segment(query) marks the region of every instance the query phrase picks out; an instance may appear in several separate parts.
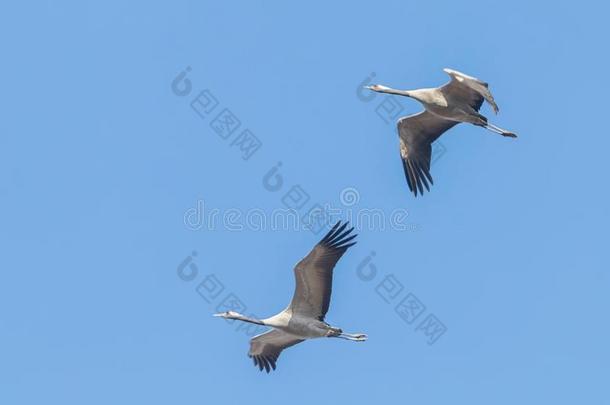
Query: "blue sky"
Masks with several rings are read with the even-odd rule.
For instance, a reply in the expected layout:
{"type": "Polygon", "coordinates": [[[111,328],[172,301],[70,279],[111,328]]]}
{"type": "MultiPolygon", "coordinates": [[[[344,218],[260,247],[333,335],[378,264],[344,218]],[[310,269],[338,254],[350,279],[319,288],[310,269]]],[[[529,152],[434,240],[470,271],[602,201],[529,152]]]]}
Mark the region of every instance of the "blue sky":
{"type": "MultiPolygon", "coordinates": [[[[9,404],[206,403],[305,403],[318,402],[447,404],[608,403],[607,381],[610,359],[608,246],[608,137],[604,126],[607,86],[607,7],[600,2],[430,2],[396,1],[289,4],[268,1],[178,2],[167,4],[144,2],[41,2],[4,4],[0,11],[0,30],[3,53],[0,134],[0,244],[0,402],[9,404]],[[293,290],[292,267],[323,235],[309,230],[235,229],[222,223],[210,227],[191,215],[198,204],[229,216],[256,210],[268,215],[286,204],[285,195],[295,187],[307,197],[300,213],[317,204],[342,208],[340,219],[355,211],[406,212],[407,229],[360,229],[359,241],[338,264],[328,321],[349,331],[369,333],[365,344],[332,339],[306,342],[283,352],[274,374],[262,375],[247,357],[249,331],[210,316],[227,297],[238,297],[250,313],[268,317],[286,307],[293,290]],[[400,88],[432,87],[446,82],[445,66],[488,80],[501,110],[495,117],[486,105],[482,111],[496,124],[519,133],[515,141],[463,124],[446,134],[432,171],[436,183],[430,193],[416,199],[409,194],[400,163],[394,124],[384,121],[381,95],[370,100],[357,90],[372,73],[376,82],[400,88]],[[395,307],[406,297],[416,297],[425,309],[411,324],[398,315],[395,307]],[[212,121],[225,108],[241,123],[234,133],[216,133],[212,121]],[[431,315],[447,330],[433,343],[418,326],[431,315]],[[245,161],[242,141],[253,134],[262,145],[245,161]],[[190,105],[202,93],[213,110],[200,116],[190,105]],[[173,80],[189,66],[188,82],[173,80]]],[[[422,109],[414,100],[400,100],[405,115],[422,109]]]]}

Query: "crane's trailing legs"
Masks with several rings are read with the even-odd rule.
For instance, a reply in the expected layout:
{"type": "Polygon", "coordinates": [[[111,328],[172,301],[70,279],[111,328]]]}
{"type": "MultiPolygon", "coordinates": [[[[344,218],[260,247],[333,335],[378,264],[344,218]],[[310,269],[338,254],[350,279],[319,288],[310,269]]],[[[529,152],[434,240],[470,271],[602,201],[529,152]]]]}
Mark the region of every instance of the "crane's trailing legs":
{"type": "MultiPolygon", "coordinates": [[[[518,136],[511,131],[505,130],[493,124],[489,123],[487,117],[473,110],[473,111],[465,113],[464,121],[469,122],[477,126],[483,127],[495,133],[508,137],[516,138],[518,136]]],[[[458,120],[459,123],[463,120],[458,120]]]]}
{"type": "Polygon", "coordinates": [[[360,333],[355,334],[345,333],[340,328],[329,326],[326,333],[326,337],[334,337],[354,341],[366,341],[368,337],[366,334],[360,333]]]}
{"type": "Polygon", "coordinates": [[[336,336],[334,336],[342,339],[361,342],[362,341],[366,341],[368,337],[367,336],[366,334],[355,334],[341,333],[340,335],[336,336]]]}
{"type": "Polygon", "coordinates": [[[517,136],[516,134],[510,131],[505,130],[494,125],[489,123],[485,123],[487,124],[483,125],[485,128],[491,131],[499,134],[506,137],[516,138],[517,136]]]}

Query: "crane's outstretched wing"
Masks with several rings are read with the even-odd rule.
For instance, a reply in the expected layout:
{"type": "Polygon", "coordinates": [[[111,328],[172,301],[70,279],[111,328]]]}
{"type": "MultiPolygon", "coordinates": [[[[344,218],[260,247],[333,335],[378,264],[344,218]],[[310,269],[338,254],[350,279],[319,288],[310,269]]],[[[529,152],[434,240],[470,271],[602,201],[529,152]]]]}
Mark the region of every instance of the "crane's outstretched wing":
{"type": "Polygon", "coordinates": [[[256,336],[250,340],[250,348],[248,356],[253,359],[255,366],[258,366],[261,371],[265,369],[268,374],[271,369],[275,370],[277,360],[281,352],[285,349],[301,342],[304,340],[279,330],[272,329],[256,336]]]}
{"type": "Polygon", "coordinates": [[[410,190],[417,198],[418,192],[423,195],[423,187],[429,192],[429,184],[432,185],[433,181],[430,171],[431,153],[431,144],[446,131],[459,122],[443,119],[426,111],[417,114],[401,118],[397,123],[399,136],[400,148],[400,153],[407,182],[410,190]]]}
{"type": "Polygon", "coordinates": [[[451,69],[445,68],[444,71],[451,77],[451,81],[440,88],[444,95],[449,98],[449,102],[459,103],[460,101],[465,102],[477,111],[479,111],[484,99],[491,105],[496,115],[499,109],[491,93],[488,88],[488,83],[482,81],[476,78],[451,69]]]}
{"type": "Polygon", "coordinates": [[[309,317],[323,321],[329,307],[332,287],[333,269],[338,261],[348,248],[357,242],[351,242],[357,235],[349,235],[353,228],[345,230],[347,223],[343,224],[339,221],[333,227],[313,249],[310,253],[295,266],[294,271],[296,283],[295,291],[291,302],[288,308],[292,311],[293,315],[309,317]]]}

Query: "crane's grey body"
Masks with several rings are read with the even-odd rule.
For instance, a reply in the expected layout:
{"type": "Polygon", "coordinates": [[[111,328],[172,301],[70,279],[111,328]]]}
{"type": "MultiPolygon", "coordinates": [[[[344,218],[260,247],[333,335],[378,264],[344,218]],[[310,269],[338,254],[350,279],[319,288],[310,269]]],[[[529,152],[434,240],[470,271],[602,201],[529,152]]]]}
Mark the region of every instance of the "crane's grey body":
{"type": "Polygon", "coordinates": [[[261,371],[264,369],[268,372],[276,367],[276,362],[282,350],[308,339],[324,337],[333,337],[356,341],[364,341],[368,338],[363,334],[349,334],[324,322],[324,318],[329,308],[332,285],[332,274],[335,265],[348,248],[356,243],[351,241],[358,235],[350,235],[353,228],[345,230],[347,224],[341,225],[339,221],[313,249],[310,253],[295,266],[294,270],[296,286],[292,301],[286,309],[276,315],[262,320],[254,319],[232,311],[216,314],[215,316],[247,322],[271,327],[272,329],[252,338],[250,350],[248,354],[261,371]]]}
{"type": "Polygon", "coordinates": [[[400,118],[397,124],[399,136],[399,146],[407,183],[414,195],[423,194],[424,186],[429,192],[429,185],[434,184],[430,174],[431,144],[446,131],[455,125],[464,122],[483,127],[491,131],[507,137],[515,138],[516,134],[493,125],[479,111],[484,100],[488,102],[496,114],[499,109],[486,83],[478,79],[451,69],[443,69],[451,78],[450,82],[440,87],[414,90],[398,90],[379,85],[366,86],[371,90],[379,92],[413,98],[421,103],[424,107],[425,111],[409,116],[400,118]]]}

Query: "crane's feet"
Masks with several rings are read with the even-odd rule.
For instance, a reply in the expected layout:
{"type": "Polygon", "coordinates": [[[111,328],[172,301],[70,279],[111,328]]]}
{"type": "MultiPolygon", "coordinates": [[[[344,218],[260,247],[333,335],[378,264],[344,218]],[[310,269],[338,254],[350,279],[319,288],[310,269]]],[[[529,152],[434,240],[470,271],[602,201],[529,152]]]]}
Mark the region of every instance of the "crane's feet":
{"type": "Polygon", "coordinates": [[[507,131],[503,131],[501,135],[506,136],[504,137],[517,138],[517,135],[515,133],[507,131]]]}

